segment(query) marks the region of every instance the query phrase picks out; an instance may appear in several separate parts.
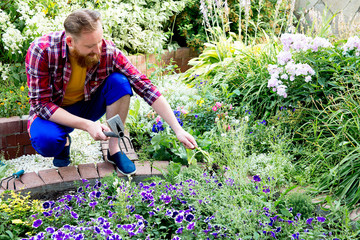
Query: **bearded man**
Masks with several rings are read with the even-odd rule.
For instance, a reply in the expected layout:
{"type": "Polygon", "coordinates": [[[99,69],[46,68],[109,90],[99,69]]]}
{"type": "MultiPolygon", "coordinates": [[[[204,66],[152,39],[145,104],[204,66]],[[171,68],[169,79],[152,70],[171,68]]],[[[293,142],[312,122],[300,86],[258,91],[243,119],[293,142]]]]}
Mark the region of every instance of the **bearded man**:
{"type": "Polygon", "coordinates": [[[142,74],[133,66],[119,49],[110,41],[103,39],[103,29],[99,12],[87,9],[81,9],[73,12],[64,21],[64,31],[49,33],[37,39],[31,43],[26,56],[26,71],[29,90],[29,97],[30,109],[28,125],[28,130],[32,144],[36,151],[44,157],[54,157],[53,163],[57,168],[70,165],[70,151],[71,139],[69,134],[76,128],[88,132],[94,140],[109,140],[108,160],[123,174],[134,174],[136,170],[134,163],[125,156],[120,150],[117,139],[107,137],[104,132],[110,131],[109,127],[97,121],[105,114],[108,119],[118,114],[124,124],[125,123],[133,90],[140,96],[171,126],[180,142],[187,148],[194,149],[197,145],[195,139],[181,127],[168,103],[157,89],[146,76],[142,74]]]}

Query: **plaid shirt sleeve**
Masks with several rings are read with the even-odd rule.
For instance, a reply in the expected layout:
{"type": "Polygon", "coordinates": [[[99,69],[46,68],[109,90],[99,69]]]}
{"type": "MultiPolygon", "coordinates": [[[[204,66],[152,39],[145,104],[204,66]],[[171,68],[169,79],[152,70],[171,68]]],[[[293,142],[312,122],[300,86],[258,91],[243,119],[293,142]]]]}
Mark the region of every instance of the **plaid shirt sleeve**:
{"type": "Polygon", "coordinates": [[[113,61],[114,71],[120,72],[124,74],[128,79],[132,87],[137,94],[141,97],[151,106],[161,95],[161,94],[158,90],[145,75],[140,73],[138,69],[131,63],[119,49],[115,48],[113,61]]]}
{"type": "Polygon", "coordinates": [[[28,50],[25,61],[26,72],[27,76],[27,82],[29,89],[29,102],[31,106],[30,112],[32,112],[44,119],[49,119],[52,115],[59,107],[59,106],[52,102],[52,98],[53,92],[52,87],[50,82],[48,64],[48,54],[46,50],[47,46],[46,40],[43,42],[40,40],[33,42],[28,50]]]}

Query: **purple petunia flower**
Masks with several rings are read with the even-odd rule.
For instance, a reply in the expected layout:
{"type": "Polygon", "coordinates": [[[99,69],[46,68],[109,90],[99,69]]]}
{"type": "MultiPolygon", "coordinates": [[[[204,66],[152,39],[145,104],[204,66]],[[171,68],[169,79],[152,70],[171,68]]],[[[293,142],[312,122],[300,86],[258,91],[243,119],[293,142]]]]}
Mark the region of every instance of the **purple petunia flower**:
{"type": "Polygon", "coordinates": [[[306,220],[306,223],[310,225],[311,225],[314,218],[310,218],[306,220]]]}
{"type": "Polygon", "coordinates": [[[94,228],[95,232],[100,233],[101,231],[101,229],[99,227],[95,226],[94,228]]]}
{"type": "Polygon", "coordinates": [[[253,181],[256,182],[260,182],[261,180],[260,176],[256,175],[254,176],[253,177],[253,181]]]}
{"type": "Polygon", "coordinates": [[[108,210],[108,218],[112,218],[112,216],[116,213],[114,212],[110,212],[112,211],[108,210]]]}
{"type": "Polygon", "coordinates": [[[184,227],[182,227],[182,226],[178,228],[175,233],[178,234],[182,234],[184,227]]]}
{"type": "Polygon", "coordinates": [[[35,228],[37,228],[42,225],[42,220],[40,219],[38,219],[34,221],[33,226],[35,228]]]}
{"type": "Polygon", "coordinates": [[[182,214],[179,214],[175,219],[175,220],[177,223],[181,223],[183,221],[184,217],[182,214]]]}
{"type": "Polygon", "coordinates": [[[43,203],[43,208],[46,209],[50,208],[50,203],[47,201],[43,203]]]}
{"type": "Polygon", "coordinates": [[[174,240],[181,240],[181,238],[177,236],[175,236],[171,239],[174,240]]]}
{"type": "Polygon", "coordinates": [[[292,235],[292,239],[299,239],[299,235],[300,235],[298,231],[297,233],[293,234],[292,235]]]}
{"type": "Polygon", "coordinates": [[[193,230],[195,225],[195,222],[190,222],[187,227],[188,230],[193,230]]]}
{"type": "Polygon", "coordinates": [[[75,212],[71,211],[71,215],[74,219],[78,219],[79,217],[79,215],[75,212]]]}
{"type": "Polygon", "coordinates": [[[94,202],[90,202],[89,205],[91,207],[94,209],[97,204],[97,203],[95,200],[94,202]]]}
{"type": "Polygon", "coordinates": [[[317,221],[319,222],[323,222],[321,223],[325,222],[326,218],[324,217],[317,217],[317,221]]]}
{"type": "Polygon", "coordinates": [[[49,228],[46,228],[46,232],[50,233],[51,234],[55,232],[55,228],[51,227],[47,227],[49,228]]]}
{"type": "Polygon", "coordinates": [[[186,221],[190,222],[195,218],[193,214],[188,214],[185,219],[186,221]]]}

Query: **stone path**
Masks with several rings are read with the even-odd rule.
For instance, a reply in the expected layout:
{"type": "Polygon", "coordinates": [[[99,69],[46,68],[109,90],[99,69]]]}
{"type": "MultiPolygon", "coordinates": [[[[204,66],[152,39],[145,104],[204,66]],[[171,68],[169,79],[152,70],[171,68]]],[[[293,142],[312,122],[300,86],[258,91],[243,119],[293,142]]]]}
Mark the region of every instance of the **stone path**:
{"type": "MultiPolygon", "coordinates": [[[[38,171],[38,173],[32,172],[25,173],[18,179],[13,179],[9,181],[7,187],[7,181],[3,181],[0,187],[0,193],[7,189],[14,190],[14,183],[15,185],[16,191],[20,191],[23,193],[31,192],[31,194],[45,194],[51,191],[63,191],[74,187],[74,182],[81,181],[81,179],[94,180],[99,179],[112,174],[116,171],[118,176],[123,178],[127,178],[127,176],[122,175],[111,163],[107,162],[107,156],[108,142],[104,140],[101,144],[104,160],[104,162],[93,164],[95,163],[83,164],[76,166],[72,166],[42,170],[38,171]]],[[[136,174],[132,176],[132,180],[136,182],[140,182],[152,176],[160,176],[162,175],[160,171],[155,168],[165,169],[169,162],[167,161],[156,161],[151,164],[148,160],[143,162],[139,161],[138,156],[127,141],[126,143],[127,151],[125,150],[125,146],[122,142],[121,145],[122,149],[131,160],[135,163],[137,170],[136,174]]]]}

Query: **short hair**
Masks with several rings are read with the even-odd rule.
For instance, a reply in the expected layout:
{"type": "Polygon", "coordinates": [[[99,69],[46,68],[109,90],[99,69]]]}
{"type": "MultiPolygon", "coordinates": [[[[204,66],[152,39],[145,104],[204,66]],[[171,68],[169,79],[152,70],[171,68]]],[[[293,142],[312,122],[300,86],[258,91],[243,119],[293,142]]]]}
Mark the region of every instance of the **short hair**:
{"type": "Polygon", "coordinates": [[[83,31],[90,32],[96,30],[98,26],[98,22],[102,23],[101,22],[101,14],[98,12],[94,10],[86,9],[78,9],[73,12],[65,19],[64,24],[65,32],[78,38],[83,31]]]}

